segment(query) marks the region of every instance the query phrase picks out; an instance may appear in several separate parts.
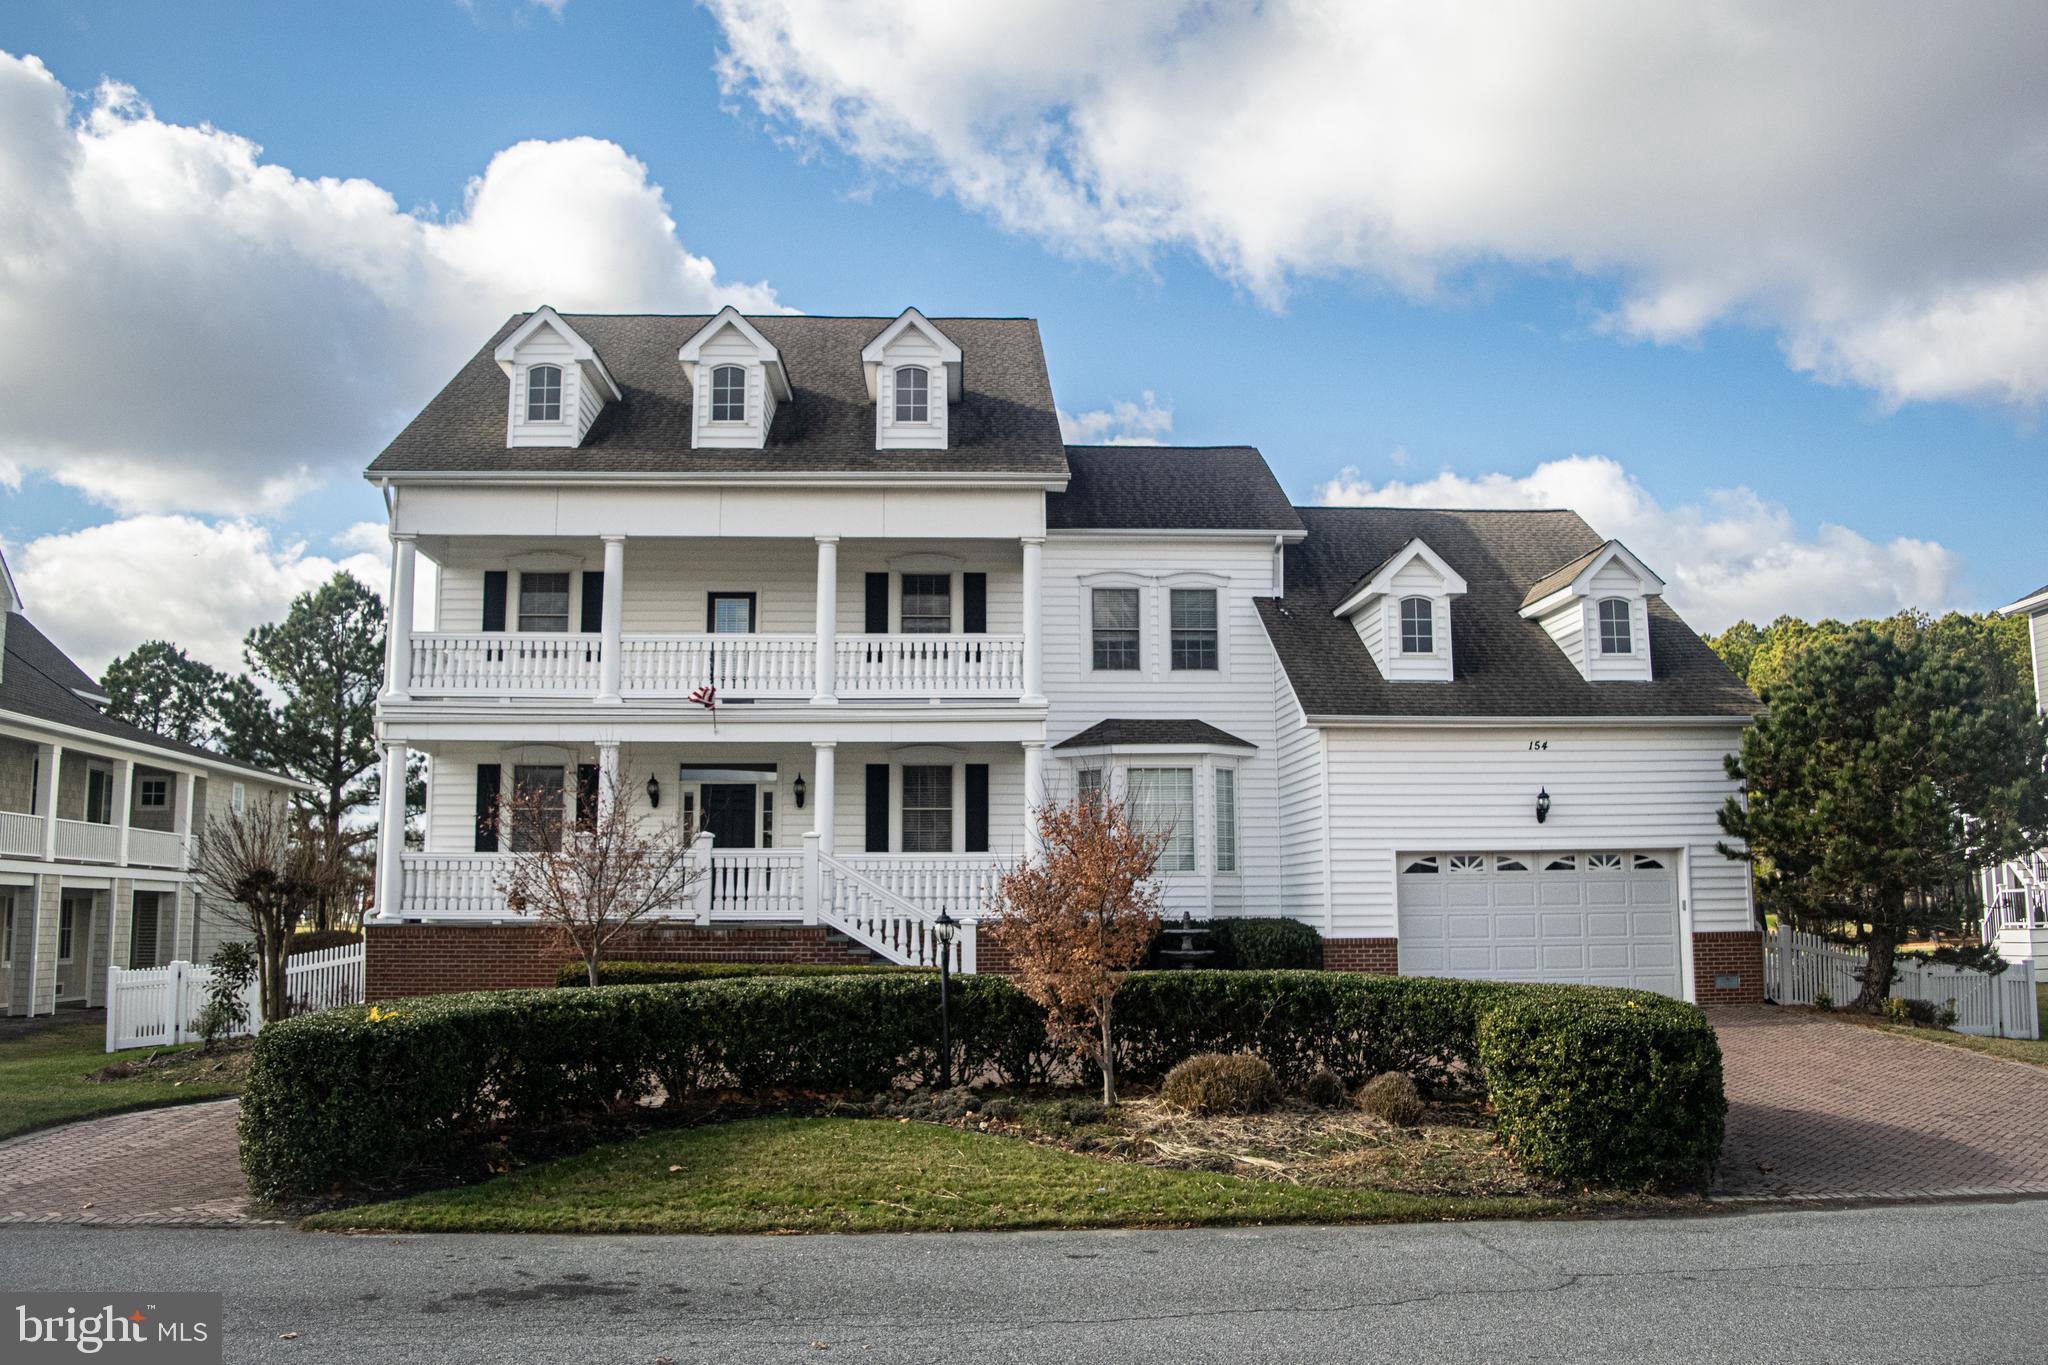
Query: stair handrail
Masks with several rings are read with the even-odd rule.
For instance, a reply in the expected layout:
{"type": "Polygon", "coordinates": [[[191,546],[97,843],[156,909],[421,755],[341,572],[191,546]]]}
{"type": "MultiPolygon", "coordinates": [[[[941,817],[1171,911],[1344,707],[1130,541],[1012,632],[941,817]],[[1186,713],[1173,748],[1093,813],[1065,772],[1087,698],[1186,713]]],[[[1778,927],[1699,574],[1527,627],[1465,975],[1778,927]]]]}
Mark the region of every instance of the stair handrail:
{"type": "MultiPolygon", "coordinates": [[[[819,847],[817,832],[805,834],[805,856],[817,873],[807,877],[807,892],[818,920],[856,940],[865,947],[899,965],[931,965],[844,916],[834,912],[832,898],[824,895],[824,874],[829,872],[836,881],[858,890],[901,919],[917,921],[931,938],[936,939],[935,923],[937,915],[869,877],[819,847]]],[[[976,918],[961,915],[953,946],[956,969],[966,972],[974,971],[976,918]]]]}

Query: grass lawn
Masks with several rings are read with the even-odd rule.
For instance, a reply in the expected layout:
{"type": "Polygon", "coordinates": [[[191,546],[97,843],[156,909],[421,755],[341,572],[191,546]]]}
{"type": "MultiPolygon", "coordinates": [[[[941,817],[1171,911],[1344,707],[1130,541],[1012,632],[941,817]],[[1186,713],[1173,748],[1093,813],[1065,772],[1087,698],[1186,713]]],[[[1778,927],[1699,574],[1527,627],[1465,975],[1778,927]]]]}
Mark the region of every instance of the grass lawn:
{"type": "MultiPolygon", "coordinates": [[[[1867,1026],[1928,1041],[2048,1068],[2048,1039],[2027,1040],[1980,1037],[1935,1029],[1880,1023],[1872,1019],[1867,1026]]],[[[2038,1012],[2044,1026],[2048,1028],[2048,984],[2037,985],[2038,1012]]]]}
{"type": "Polygon", "coordinates": [[[122,1079],[100,1081],[91,1078],[112,1063],[143,1061],[152,1055],[146,1048],[118,1054],[105,1054],[103,1017],[97,1014],[61,1019],[22,1036],[0,1041],[0,1138],[64,1122],[125,1111],[239,1094],[246,1047],[203,1058],[194,1047],[157,1050],[159,1060],[122,1079]]]}
{"type": "Polygon", "coordinates": [[[1566,1211],[1567,1202],[1528,1195],[1471,1197],[1318,1187],[1105,1160],[1004,1137],[920,1122],[862,1119],[761,1118],[672,1131],[605,1147],[472,1186],[315,1215],[306,1226],[335,1230],[705,1233],[858,1232],[1206,1225],[1316,1221],[1414,1221],[1534,1215],[1566,1211]]]}

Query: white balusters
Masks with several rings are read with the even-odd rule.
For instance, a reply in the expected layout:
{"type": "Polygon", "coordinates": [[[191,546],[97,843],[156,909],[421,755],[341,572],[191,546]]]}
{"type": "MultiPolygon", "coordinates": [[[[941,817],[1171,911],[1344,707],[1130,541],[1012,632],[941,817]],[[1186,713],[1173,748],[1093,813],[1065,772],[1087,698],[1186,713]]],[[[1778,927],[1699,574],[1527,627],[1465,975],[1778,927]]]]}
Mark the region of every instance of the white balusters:
{"type": "Polygon", "coordinates": [[[410,689],[414,695],[462,693],[551,695],[596,692],[602,665],[602,636],[594,634],[510,633],[432,633],[414,633],[411,643],[410,689]]]}
{"type": "Polygon", "coordinates": [[[836,638],[836,687],[841,697],[884,696],[973,697],[1020,695],[1023,689],[1023,637],[974,635],[862,634],[836,638]]]}

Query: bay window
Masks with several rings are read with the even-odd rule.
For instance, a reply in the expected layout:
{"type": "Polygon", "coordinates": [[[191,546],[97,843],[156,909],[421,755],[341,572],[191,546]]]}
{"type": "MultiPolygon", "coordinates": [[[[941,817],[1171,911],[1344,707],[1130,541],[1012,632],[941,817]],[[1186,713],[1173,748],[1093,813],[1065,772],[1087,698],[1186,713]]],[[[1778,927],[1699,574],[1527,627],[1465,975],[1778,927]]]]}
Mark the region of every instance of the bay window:
{"type": "Polygon", "coordinates": [[[1132,767],[1127,774],[1128,807],[1133,826],[1145,834],[1166,837],[1157,868],[1163,872],[1193,872],[1196,867],[1196,812],[1194,794],[1194,769],[1186,767],[1132,767]]]}

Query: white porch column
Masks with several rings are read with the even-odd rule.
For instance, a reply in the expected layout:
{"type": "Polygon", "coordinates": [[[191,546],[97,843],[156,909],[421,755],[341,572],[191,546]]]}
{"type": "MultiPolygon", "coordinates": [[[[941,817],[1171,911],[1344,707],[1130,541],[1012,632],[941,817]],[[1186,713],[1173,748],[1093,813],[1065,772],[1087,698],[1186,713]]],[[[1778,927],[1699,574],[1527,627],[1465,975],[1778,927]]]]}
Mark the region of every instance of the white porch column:
{"type": "Polygon", "coordinates": [[[597,745],[598,769],[597,819],[600,825],[609,819],[614,805],[619,785],[619,744],[615,741],[599,741],[597,745]]]}
{"type": "MultiPolygon", "coordinates": [[[[830,535],[816,536],[817,550],[815,623],[816,650],[813,704],[829,705],[837,702],[836,687],[837,551],[838,537],[830,535]]],[[[829,853],[829,833],[826,848],[829,853]]]]}
{"type": "Polygon", "coordinates": [[[194,806],[196,786],[195,775],[189,771],[179,774],[176,802],[175,828],[180,840],[180,867],[188,870],[191,866],[193,835],[196,828],[194,806]]]}
{"type": "Polygon", "coordinates": [[[132,812],[134,765],[133,760],[123,758],[115,760],[115,822],[117,830],[117,865],[125,867],[129,861],[130,837],[132,825],[132,812]]]}
{"type": "Polygon", "coordinates": [[[403,741],[385,740],[384,745],[375,911],[378,918],[397,918],[401,910],[402,882],[402,858],[404,843],[407,746],[403,741]]]}
{"type": "Polygon", "coordinates": [[[812,829],[818,836],[818,849],[827,856],[834,852],[834,826],[836,811],[836,741],[814,741],[814,772],[813,776],[812,829]]]}
{"type": "Polygon", "coordinates": [[[409,695],[410,684],[416,544],[415,537],[409,534],[393,534],[392,539],[391,599],[389,606],[389,627],[387,633],[387,676],[386,697],[402,700],[409,695]]]}
{"type": "Polygon", "coordinates": [[[1043,704],[1045,700],[1042,679],[1042,572],[1041,561],[1044,536],[1022,537],[1023,686],[1022,701],[1027,704],[1043,704]]]}
{"type": "Polygon", "coordinates": [[[603,546],[602,635],[599,690],[596,700],[602,703],[618,703],[621,699],[623,589],[625,535],[607,534],[602,536],[603,546]]]}
{"type": "Polygon", "coordinates": [[[1037,817],[1038,810],[1045,802],[1043,763],[1046,745],[1043,740],[1023,741],[1024,765],[1024,803],[1025,854],[1027,858],[1036,858],[1040,851],[1037,817]]]}
{"type": "Polygon", "coordinates": [[[39,780],[36,796],[37,808],[45,819],[43,861],[54,861],[56,854],[57,830],[57,803],[64,749],[60,743],[37,745],[39,780]]]}

